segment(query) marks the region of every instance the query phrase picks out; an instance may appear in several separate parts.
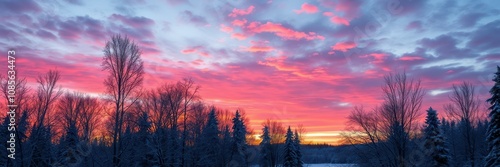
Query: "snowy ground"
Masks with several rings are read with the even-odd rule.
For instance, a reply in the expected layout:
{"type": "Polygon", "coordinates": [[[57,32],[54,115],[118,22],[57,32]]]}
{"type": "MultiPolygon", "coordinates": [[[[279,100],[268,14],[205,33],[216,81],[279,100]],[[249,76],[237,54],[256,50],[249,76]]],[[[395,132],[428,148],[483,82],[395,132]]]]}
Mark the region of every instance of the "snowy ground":
{"type": "Polygon", "coordinates": [[[352,164],[304,164],[304,167],[355,167],[358,165],[352,164]]]}
{"type": "MultiPolygon", "coordinates": [[[[304,164],[304,167],[357,167],[357,165],[353,164],[304,164]]],[[[258,165],[254,165],[251,167],[258,167],[258,165]]]]}

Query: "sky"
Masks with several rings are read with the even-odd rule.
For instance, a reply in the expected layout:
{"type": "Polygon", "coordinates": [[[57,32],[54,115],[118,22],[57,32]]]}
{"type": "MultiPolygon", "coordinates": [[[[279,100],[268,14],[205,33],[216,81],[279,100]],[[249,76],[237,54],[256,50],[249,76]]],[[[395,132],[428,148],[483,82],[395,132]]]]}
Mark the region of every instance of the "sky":
{"type": "Polygon", "coordinates": [[[159,1],[133,0],[88,1],[78,0],[55,1],[3,0],[0,6],[0,47],[7,56],[7,49],[16,50],[18,76],[27,77],[30,85],[34,85],[34,77],[56,68],[61,74],[60,85],[70,91],[80,91],[100,96],[104,90],[103,79],[107,74],[101,66],[105,42],[114,34],[127,35],[141,48],[145,69],[144,88],[150,89],[165,83],[178,81],[183,78],[191,78],[201,86],[200,94],[205,102],[232,110],[243,108],[251,122],[251,128],[260,133],[262,122],[267,119],[278,120],[293,127],[303,125],[307,131],[306,140],[310,142],[338,144],[339,134],[345,130],[347,117],[354,106],[362,105],[369,110],[384,101],[381,89],[384,75],[405,71],[409,77],[420,81],[426,92],[421,111],[431,106],[441,112],[444,104],[449,103],[448,98],[452,85],[467,81],[475,85],[483,101],[488,95],[488,91],[493,84],[491,80],[500,62],[500,1],[490,0],[463,1],[399,0],[364,1],[360,0],[322,0],[300,1],[260,0],[244,1],[240,0],[226,1],[163,0],[159,1]]]}

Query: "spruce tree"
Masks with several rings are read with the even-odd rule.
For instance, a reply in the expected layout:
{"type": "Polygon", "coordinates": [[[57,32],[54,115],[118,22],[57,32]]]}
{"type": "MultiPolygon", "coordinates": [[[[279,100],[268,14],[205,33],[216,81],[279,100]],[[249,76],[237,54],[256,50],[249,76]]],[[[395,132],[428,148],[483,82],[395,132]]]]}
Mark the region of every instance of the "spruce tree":
{"type": "Polygon", "coordinates": [[[297,157],[294,139],[294,135],[289,125],[287,132],[285,141],[284,152],[284,162],[283,167],[295,167],[297,166],[296,161],[297,157]]]}
{"type": "Polygon", "coordinates": [[[244,124],[240,114],[239,115],[239,111],[236,111],[235,116],[232,121],[233,121],[233,128],[232,126],[233,132],[233,137],[231,153],[231,160],[241,166],[247,166],[246,159],[246,151],[247,147],[246,136],[246,128],[244,124]]]}
{"type": "Polygon", "coordinates": [[[222,162],[223,166],[227,166],[230,164],[231,158],[231,154],[229,154],[231,151],[233,138],[232,138],[230,130],[228,125],[226,125],[222,133],[222,139],[221,148],[222,162]]]}
{"type": "MultiPolygon", "coordinates": [[[[10,131],[9,133],[8,128],[10,122],[9,117],[9,115],[6,115],[3,120],[4,120],[2,124],[0,126],[1,127],[0,132],[0,139],[2,142],[2,144],[0,144],[0,165],[4,166],[5,165],[9,164],[9,162],[10,158],[8,158],[8,154],[10,154],[10,152],[6,149],[9,148],[9,143],[7,142],[5,142],[9,140],[10,131]]],[[[15,156],[17,156],[16,154],[15,156]]]]}
{"type": "Polygon", "coordinates": [[[271,167],[271,142],[270,144],[271,139],[269,133],[269,128],[266,126],[264,126],[263,130],[263,134],[260,136],[262,140],[260,144],[261,149],[260,153],[261,159],[260,158],[260,163],[262,167],[271,167]]]}
{"type": "Polygon", "coordinates": [[[219,151],[220,146],[219,135],[220,133],[218,127],[218,122],[217,117],[215,112],[215,108],[212,108],[209,114],[209,116],[206,124],[204,128],[203,129],[201,136],[201,141],[199,141],[200,146],[200,159],[197,166],[213,167],[220,166],[221,166],[220,160],[217,158],[221,157],[219,155],[220,149],[219,151]]]}
{"type": "Polygon", "coordinates": [[[490,111],[489,118],[490,116],[490,122],[487,133],[487,140],[489,147],[489,152],[485,159],[486,163],[485,167],[493,167],[500,166],[500,66],[497,66],[497,71],[493,80],[495,82],[493,87],[490,90],[491,97],[486,101],[489,102],[491,106],[489,107],[490,111]]]}
{"type": "Polygon", "coordinates": [[[79,164],[81,159],[80,155],[77,151],[77,147],[79,143],[78,130],[75,123],[71,123],[66,132],[64,139],[60,144],[60,148],[61,154],[58,163],[65,166],[75,166],[79,164]]]}
{"type": "Polygon", "coordinates": [[[424,132],[425,138],[425,153],[429,160],[430,166],[435,167],[442,167],[449,166],[449,152],[446,146],[444,137],[439,126],[439,121],[437,116],[437,112],[430,107],[427,111],[427,115],[426,119],[424,132]]]}
{"type": "Polygon", "coordinates": [[[297,155],[296,160],[296,166],[298,167],[302,167],[303,165],[301,149],[300,144],[300,139],[299,135],[297,131],[295,131],[294,141],[296,154],[297,155]]]}
{"type": "Polygon", "coordinates": [[[133,147],[138,151],[136,151],[141,156],[138,156],[134,157],[136,162],[136,166],[159,166],[159,161],[154,148],[151,136],[150,130],[151,126],[151,122],[149,121],[149,117],[147,112],[143,112],[140,116],[138,120],[138,127],[139,129],[136,135],[135,142],[134,141],[135,146],[133,147]]]}

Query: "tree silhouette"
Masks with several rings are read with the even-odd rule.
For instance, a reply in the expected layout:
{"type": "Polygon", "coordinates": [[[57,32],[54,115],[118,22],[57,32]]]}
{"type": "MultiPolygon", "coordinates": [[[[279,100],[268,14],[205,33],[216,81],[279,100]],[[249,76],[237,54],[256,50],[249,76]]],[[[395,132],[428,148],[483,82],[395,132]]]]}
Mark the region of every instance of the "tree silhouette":
{"type": "Polygon", "coordinates": [[[139,47],[134,42],[130,41],[128,37],[119,35],[115,35],[107,42],[103,51],[104,55],[102,66],[104,70],[108,72],[109,74],[104,83],[107,89],[107,93],[111,96],[115,107],[112,119],[113,124],[112,135],[113,159],[113,166],[119,166],[120,162],[121,148],[122,144],[120,138],[122,134],[124,120],[124,116],[130,106],[128,102],[137,100],[137,98],[133,99],[133,93],[142,85],[144,71],[143,67],[143,63],[141,59],[141,53],[139,47]]]}

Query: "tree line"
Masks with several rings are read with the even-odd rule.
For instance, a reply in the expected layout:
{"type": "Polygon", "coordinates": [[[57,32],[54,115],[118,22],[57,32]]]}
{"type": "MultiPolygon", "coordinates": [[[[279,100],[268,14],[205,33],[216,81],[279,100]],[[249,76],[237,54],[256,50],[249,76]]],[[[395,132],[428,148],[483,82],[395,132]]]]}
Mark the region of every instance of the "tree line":
{"type": "Polygon", "coordinates": [[[453,85],[448,104],[443,105],[444,111],[439,112],[430,107],[426,111],[426,117],[424,126],[419,124],[419,117],[424,113],[420,112],[423,98],[425,93],[422,88],[419,80],[414,80],[407,77],[406,73],[389,74],[384,77],[385,84],[382,88],[384,100],[382,104],[368,111],[362,106],[355,106],[348,118],[348,132],[343,134],[344,142],[355,146],[359,166],[386,166],[390,167],[427,166],[443,167],[450,166],[484,166],[489,167],[500,166],[500,67],[498,67],[493,80],[494,84],[490,91],[491,97],[484,101],[480,100],[475,87],[469,82],[453,85]],[[441,119],[437,116],[440,112],[441,119]]]}
{"type": "MultiPolygon", "coordinates": [[[[9,116],[5,115],[0,132],[0,140],[5,144],[0,144],[0,166],[133,166],[155,166],[170,167],[193,166],[217,167],[222,166],[249,166],[253,164],[261,164],[261,166],[302,166],[302,156],[300,152],[300,130],[293,133],[290,126],[286,132],[281,122],[269,120],[263,123],[264,132],[260,145],[250,147],[249,143],[254,143],[253,130],[249,128],[249,121],[242,109],[233,112],[205,103],[199,95],[200,86],[188,78],[172,83],[168,82],[155,88],[147,88],[148,84],[144,82],[144,67],[139,47],[126,36],[114,35],[106,44],[103,51],[102,69],[108,74],[104,81],[106,92],[98,97],[80,92],[65,91],[58,85],[62,75],[54,69],[37,77],[35,88],[30,87],[25,78],[16,78],[15,97],[16,111],[15,120],[16,124],[15,159],[8,158],[7,142],[10,133],[7,129],[10,122],[9,116]]],[[[0,83],[4,98],[2,107],[7,111],[7,78],[1,78],[0,83]]]]}

